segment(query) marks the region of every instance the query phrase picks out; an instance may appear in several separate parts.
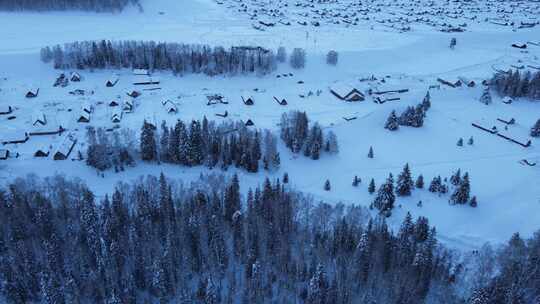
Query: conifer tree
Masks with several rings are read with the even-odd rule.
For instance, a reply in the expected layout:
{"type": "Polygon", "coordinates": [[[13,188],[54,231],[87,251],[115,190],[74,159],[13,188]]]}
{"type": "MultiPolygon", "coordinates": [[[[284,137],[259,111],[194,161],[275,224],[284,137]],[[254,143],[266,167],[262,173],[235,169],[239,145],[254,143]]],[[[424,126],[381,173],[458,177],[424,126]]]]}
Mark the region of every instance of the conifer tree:
{"type": "Polygon", "coordinates": [[[416,188],[421,189],[425,188],[424,187],[424,179],[422,174],[420,174],[417,179],[415,183],[416,188]]]}
{"type": "Polygon", "coordinates": [[[489,105],[492,101],[492,99],[489,86],[486,86],[480,98],[480,102],[486,105],[489,105]]]}
{"type": "Polygon", "coordinates": [[[375,192],[376,188],[375,183],[373,177],[370,181],[368,188],[368,191],[371,195],[372,194],[375,192]]]}
{"type": "Polygon", "coordinates": [[[468,173],[465,173],[461,181],[457,187],[456,188],[450,199],[452,203],[457,204],[465,204],[469,201],[470,191],[470,186],[469,177],[468,173]]]}
{"type": "Polygon", "coordinates": [[[327,179],[325,182],[324,186],[324,190],[326,191],[330,191],[331,189],[331,185],[329,180],[327,179]]]}
{"type": "Polygon", "coordinates": [[[395,131],[399,129],[399,126],[398,119],[394,110],[393,110],[387,120],[385,124],[385,129],[387,129],[391,131],[395,131]]]}
{"type": "Polygon", "coordinates": [[[476,196],[472,196],[471,201],[470,199],[469,205],[474,208],[478,207],[477,206],[477,200],[476,196]]]}
{"type": "Polygon", "coordinates": [[[389,216],[391,211],[394,206],[395,198],[393,184],[393,178],[391,174],[390,174],[385,183],[381,185],[377,193],[377,195],[373,202],[373,206],[379,210],[383,214],[389,216]]]}
{"type": "Polygon", "coordinates": [[[374,158],[374,152],[372,146],[370,146],[369,151],[367,156],[369,157],[367,158],[374,158]]]}
{"type": "Polygon", "coordinates": [[[538,119],[531,129],[530,134],[531,137],[540,137],[540,119],[538,119]]]}
{"type": "Polygon", "coordinates": [[[357,187],[361,181],[360,177],[359,179],[358,176],[355,175],[353,179],[352,185],[355,187],[357,187]]]}
{"type": "Polygon", "coordinates": [[[409,166],[410,165],[406,164],[402,171],[398,176],[396,188],[396,194],[399,196],[409,196],[411,195],[411,191],[414,185],[414,184],[410,171],[409,166]]]}
{"type": "Polygon", "coordinates": [[[463,145],[463,138],[459,138],[456,145],[460,147],[464,146],[463,145]]]}
{"type": "Polygon", "coordinates": [[[144,120],[143,125],[141,132],[140,148],[141,150],[141,158],[146,161],[152,161],[156,159],[157,152],[156,151],[156,147],[155,132],[154,134],[155,127],[144,120]]]}

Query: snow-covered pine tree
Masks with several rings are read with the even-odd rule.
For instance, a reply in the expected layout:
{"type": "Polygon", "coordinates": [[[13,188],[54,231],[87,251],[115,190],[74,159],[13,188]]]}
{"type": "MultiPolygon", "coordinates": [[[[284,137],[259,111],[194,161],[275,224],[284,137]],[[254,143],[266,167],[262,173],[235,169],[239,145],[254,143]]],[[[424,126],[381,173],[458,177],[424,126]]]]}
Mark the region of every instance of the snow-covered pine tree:
{"type": "Polygon", "coordinates": [[[450,183],[455,186],[458,186],[461,182],[461,171],[459,168],[450,178],[450,183]]]}
{"type": "Polygon", "coordinates": [[[465,173],[461,181],[454,191],[451,196],[450,201],[455,204],[465,204],[469,201],[470,191],[470,184],[469,177],[468,173],[465,173]]]}
{"type": "Polygon", "coordinates": [[[355,187],[358,187],[359,183],[360,185],[361,180],[356,174],[353,179],[352,185],[355,187]]]}
{"type": "Polygon", "coordinates": [[[535,124],[531,127],[530,136],[533,137],[540,137],[540,119],[538,119],[535,124]]]}
{"type": "Polygon", "coordinates": [[[370,146],[367,157],[370,158],[374,158],[374,152],[372,146],[370,146]]]}
{"type": "Polygon", "coordinates": [[[325,182],[324,186],[324,190],[326,191],[330,191],[331,189],[331,185],[329,180],[327,179],[325,182]]]}
{"type": "Polygon", "coordinates": [[[416,188],[421,189],[425,188],[424,187],[424,179],[422,174],[420,174],[417,179],[415,183],[416,188]]]}
{"type": "Polygon", "coordinates": [[[426,112],[431,106],[431,100],[430,93],[428,90],[421,104],[423,108],[424,112],[426,112]]]}
{"type": "Polygon", "coordinates": [[[441,188],[442,184],[442,181],[440,176],[437,176],[433,178],[428,189],[430,192],[435,193],[439,192],[441,188]]]}
{"type": "Polygon", "coordinates": [[[379,210],[383,215],[389,216],[394,206],[395,199],[392,174],[390,174],[385,183],[380,186],[376,196],[373,202],[373,206],[379,210]]]}
{"type": "Polygon", "coordinates": [[[142,160],[149,161],[156,160],[157,153],[156,149],[155,128],[153,125],[149,123],[145,120],[142,127],[141,131],[140,144],[141,156],[142,160]]]}
{"type": "Polygon", "coordinates": [[[372,194],[375,192],[376,188],[375,183],[373,177],[370,181],[370,182],[368,186],[368,191],[371,195],[372,194]]]}
{"type": "Polygon", "coordinates": [[[489,105],[492,101],[492,99],[489,86],[486,86],[480,98],[480,102],[486,105],[489,105]]]}
{"type": "Polygon", "coordinates": [[[411,195],[411,191],[414,185],[410,170],[408,163],[404,166],[404,167],[402,172],[398,175],[396,187],[396,194],[399,196],[409,196],[411,195]]]}
{"type": "Polygon", "coordinates": [[[387,129],[391,131],[395,131],[399,129],[399,126],[398,119],[394,110],[393,110],[387,119],[386,123],[385,124],[385,129],[387,129]]]}
{"type": "Polygon", "coordinates": [[[472,136],[468,139],[468,145],[473,145],[474,144],[474,140],[472,136]]]}
{"type": "Polygon", "coordinates": [[[457,146],[462,147],[463,145],[463,138],[460,137],[457,142],[456,144],[457,146]]]}
{"type": "Polygon", "coordinates": [[[472,196],[471,200],[469,201],[469,205],[474,208],[478,207],[477,206],[477,200],[476,196],[472,196]]]}

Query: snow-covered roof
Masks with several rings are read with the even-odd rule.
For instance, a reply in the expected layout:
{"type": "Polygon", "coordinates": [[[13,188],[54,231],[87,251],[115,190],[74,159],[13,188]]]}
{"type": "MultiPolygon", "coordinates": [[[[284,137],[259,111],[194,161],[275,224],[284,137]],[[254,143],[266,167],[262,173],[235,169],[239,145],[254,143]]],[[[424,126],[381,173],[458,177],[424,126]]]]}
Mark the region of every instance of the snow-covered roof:
{"type": "Polygon", "coordinates": [[[75,135],[69,134],[64,137],[63,141],[59,144],[55,153],[55,159],[59,156],[65,158],[68,156],[76,143],[76,140],[74,136],[75,135]]]}
{"type": "Polygon", "coordinates": [[[339,82],[340,83],[335,83],[331,85],[330,90],[334,92],[336,94],[343,98],[347,97],[347,95],[348,95],[356,89],[352,86],[348,84],[339,82]]]}
{"type": "Polygon", "coordinates": [[[134,85],[141,84],[158,84],[160,83],[160,79],[157,77],[152,77],[145,75],[137,75],[134,80],[133,83],[134,85]]]}
{"type": "Polygon", "coordinates": [[[177,110],[177,106],[172,101],[168,100],[163,104],[163,105],[167,111],[168,112],[176,112],[177,110]]]}
{"type": "Polygon", "coordinates": [[[12,107],[10,105],[0,104],[0,113],[11,113],[12,111],[12,107]]]}
{"type": "Polygon", "coordinates": [[[0,138],[2,143],[8,143],[12,142],[25,141],[28,139],[28,135],[27,132],[21,131],[13,131],[6,133],[2,134],[0,138]]]}
{"type": "Polygon", "coordinates": [[[133,75],[149,75],[149,71],[146,69],[133,69],[133,72],[132,70],[133,75]]]}
{"type": "Polygon", "coordinates": [[[78,119],[83,118],[87,119],[85,120],[90,120],[90,115],[86,110],[85,112],[84,110],[80,112],[79,115],[78,119]]]}
{"type": "Polygon", "coordinates": [[[35,126],[39,124],[41,125],[45,125],[47,124],[47,120],[44,113],[38,112],[34,112],[32,116],[32,125],[35,126]]]}

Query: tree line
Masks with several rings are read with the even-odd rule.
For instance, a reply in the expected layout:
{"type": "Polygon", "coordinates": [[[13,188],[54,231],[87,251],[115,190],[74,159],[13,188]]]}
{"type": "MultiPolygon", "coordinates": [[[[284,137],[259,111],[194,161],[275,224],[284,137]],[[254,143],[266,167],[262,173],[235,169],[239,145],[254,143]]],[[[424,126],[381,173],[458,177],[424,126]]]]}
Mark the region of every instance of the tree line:
{"type": "Polygon", "coordinates": [[[135,165],[135,159],[151,162],[162,162],[188,166],[197,166],[204,165],[210,168],[218,167],[226,171],[231,166],[244,169],[249,172],[257,172],[261,169],[273,171],[280,167],[280,156],[277,150],[277,139],[269,130],[258,130],[249,128],[242,122],[228,122],[217,124],[205,117],[201,120],[193,120],[189,123],[178,119],[174,126],[168,126],[164,120],[159,128],[150,122],[144,121],[140,133],[138,149],[133,131],[125,130],[121,140],[116,132],[109,136],[100,128],[97,133],[91,127],[88,131],[89,143],[87,151],[87,164],[101,171],[114,167],[116,171],[123,170],[125,166],[135,165]]]}
{"type": "Polygon", "coordinates": [[[138,5],[140,0],[4,0],[0,2],[0,10],[15,11],[22,11],[26,10],[35,11],[57,11],[76,10],[100,12],[118,12],[123,10],[128,4],[138,5]]]}
{"type": "Polygon", "coordinates": [[[148,41],[121,41],[101,40],[76,42],[42,48],[41,53],[41,59],[45,62],[53,62],[53,66],[58,69],[75,69],[136,68],[147,69],[151,71],[158,70],[170,70],[176,75],[180,75],[192,73],[203,73],[209,75],[216,75],[227,74],[232,75],[249,73],[266,74],[276,69],[276,57],[273,51],[259,47],[245,46],[234,46],[227,49],[219,46],[213,47],[206,45],[148,41]]]}
{"type": "Polygon", "coordinates": [[[408,126],[418,128],[422,127],[424,122],[425,117],[427,112],[431,106],[431,98],[428,90],[422,102],[415,106],[409,106],[402,112],[400,116],[397,116],[395,109],[391,112],[385,124],[385,128],[391,131],[395,131],[399,129],[399,126],[408,126]]]}

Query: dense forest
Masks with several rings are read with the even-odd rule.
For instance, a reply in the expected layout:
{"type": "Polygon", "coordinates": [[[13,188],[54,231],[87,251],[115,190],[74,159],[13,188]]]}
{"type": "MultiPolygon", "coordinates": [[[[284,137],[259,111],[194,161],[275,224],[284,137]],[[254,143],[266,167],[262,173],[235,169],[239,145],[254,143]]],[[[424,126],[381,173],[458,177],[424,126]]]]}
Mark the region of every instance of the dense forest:
{"type": "Polygon", "coordinates": [[[517,70],[511,70],[507,72],[499,72],[495,74],[491,80],[491,84],[500,96],[519,97],[526,97],[535,100],[540,100],[540,72],[531,73],[530,71],[521,72],[517,70]]]}
{"type": "Polygon", "coordinates": [[[95,129],[91,127],[87,129],[88,146],[86,156],[86,161],[88,165],[102,171],[112,168],[116,171],[122,171],[128,166],[135,166],[138,159],[149,162],[162,162],[192,167],[204,165],[210,168],[218,167],[225,170],[232,166],[243,169],[249,172],[257,172],[261,169],[272,171],[280,167],[280,156],[277,150],[277,138],[268,130],[260,130],[246,126],[244,122],[226,122],[218,124],[205,118],[201,120],[193,120],[189,123],[179,120],[170,128],[164,120],[159,127],[145,121],[142,126],[138,140],[133,131],[126,129],[109,134],[102,128],[95,129]]]}
{"type": "Polygon", "coordinates": [[[41,50],[41,57],[44,62],[52,61],[55,68],[60,69],[70,69],[75,68],[79,69],[132,68],[142,68],[152,70],[169,70],[178,75],[189,73],[203,73],[209,75],[232,74],[230,75],[250,73],[265,74],[272,72],[276,67],[276,58],[273,51],[259,47],[243,46],[233,46],[228,49],[203,45],[158,42],[150,41],[117,41],[104,40],[100,41],[88,41],[68,43],[62,46],[46,47],[41,50]]]}
{"type": "Polygon", "coordinates": [[[102,12],[118,12],[123,10],[127,5],[131,4],[135,5],[139,3],[139,0],[2,0],[0,3],[0,10],[17,11],[29,10],[34,11],[49,11],[53,10],[55,11],[76,10],[102,12]]]}
{"type": "Polygon", "coordinates": [[[58,176],[41,180],[31,176],[16,180],[0,192],[0,294],[10,303],[214,303],[464,303],[466,299],[473,304],[534,303],[540,295],[540,233],[526,241],[517,234],[497,253],[488,246],[465,259],[459,259],[437,242],[435,228],[430,227],[426,218],[406,216],[399,229],[393,234],[382,217],[372,218],[366,209],[358,206],[331,205],[313,200],[291,189],[288,183],[266,179],[262,186],[242,192],[236,175],[229,180],[219,175],[203,176],[188,185],[162,176],[141,178],[135,182],[118,184],[111,195],[97,196],[81,182],[58,176]]]}

